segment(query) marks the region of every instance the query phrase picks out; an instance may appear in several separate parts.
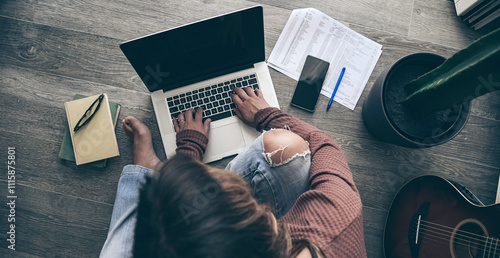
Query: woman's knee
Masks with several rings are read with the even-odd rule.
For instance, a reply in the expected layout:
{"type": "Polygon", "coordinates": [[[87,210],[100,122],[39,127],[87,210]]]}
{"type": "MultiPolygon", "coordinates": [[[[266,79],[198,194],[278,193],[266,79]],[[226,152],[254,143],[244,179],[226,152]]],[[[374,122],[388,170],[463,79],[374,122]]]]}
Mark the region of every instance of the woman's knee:
{"type": "Polygon", "coordinates": [[[298,154],[300,155],[306,153],[309,149],[308,143],[304,139],[298,135],[290,131],[282,129],[277,129],[266,132],[263,136],[263,140],[264,150],[268,159],[268,161],[275,165],[280,164],[288,160],[298,154]]]}

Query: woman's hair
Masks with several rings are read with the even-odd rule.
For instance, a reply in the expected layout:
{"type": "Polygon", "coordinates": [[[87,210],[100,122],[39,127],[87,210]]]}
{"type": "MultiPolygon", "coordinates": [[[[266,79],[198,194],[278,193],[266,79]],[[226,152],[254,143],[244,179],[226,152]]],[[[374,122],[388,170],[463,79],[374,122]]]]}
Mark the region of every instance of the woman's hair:
{"type": "Polygon", "coordinates": [[[309,240],[305,239],[294,241],[292,243],[292,248],[290,252],[290,257],[295,257],[305,248],[306,248],[310,251],[311,255],[312,258],[321,258],[325,257],[325,256],[319,247],[317,246],[309,240]]]}
{"type": "Polygon", "coordinates": [[[272,257],[287,257],[290,253],[291,245],[289,236],[283,224],[277,222],[268,205],[259,205],[252,195],[244,180],[237,174],[208,166],[188,156],[179,154],[166,161],[161,169],[151,178],[147,177],[146,182],[140,193],[136,226],[135,231],[133,253],[134,257],[272,257]]]}

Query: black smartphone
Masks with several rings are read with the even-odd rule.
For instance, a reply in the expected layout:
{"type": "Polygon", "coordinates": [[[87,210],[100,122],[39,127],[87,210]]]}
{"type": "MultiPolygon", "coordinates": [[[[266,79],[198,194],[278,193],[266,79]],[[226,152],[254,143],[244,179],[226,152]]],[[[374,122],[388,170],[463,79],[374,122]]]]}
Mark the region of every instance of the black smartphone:
{"type": "Polygon", "coordinates": [[[329,67],[329,62],[327,62],[318,58],[308,55],[305,62],[297,85],[290,105],[313,113],[327,72],[329,67]]]}

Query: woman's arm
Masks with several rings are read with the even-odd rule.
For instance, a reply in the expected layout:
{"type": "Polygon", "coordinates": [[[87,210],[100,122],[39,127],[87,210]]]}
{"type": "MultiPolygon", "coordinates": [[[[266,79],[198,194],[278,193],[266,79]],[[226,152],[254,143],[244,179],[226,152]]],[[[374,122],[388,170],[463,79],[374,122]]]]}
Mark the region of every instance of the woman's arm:
{"type": "Polygon", "coordinates": [[[185,130],[180,132],[176,136],[176,142],[177,146],[176,153],[180,153],[184,154],[189,155],[199,160],[202,160],[204,152],[208,143],[208,137],[200,132],[195,130],[185,130]]]}
{"type": "Polygon", "coordinates": [[[200,107],[195,111],[192,109],[188,110],[177,117],[173,119],[175,131],[177,132],[176,137],[176,144],[177,146],[176,153],[181,153],[192,156],[202,161],[204,152],[208,143],[208,135],[211,119],[202,120],[203,111],[200,107]]]}

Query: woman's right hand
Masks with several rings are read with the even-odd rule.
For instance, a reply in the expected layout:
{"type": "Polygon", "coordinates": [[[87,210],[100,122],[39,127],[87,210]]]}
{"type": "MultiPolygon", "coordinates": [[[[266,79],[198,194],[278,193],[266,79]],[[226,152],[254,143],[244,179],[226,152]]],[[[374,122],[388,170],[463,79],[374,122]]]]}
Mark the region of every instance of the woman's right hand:
{"type": "Polygon", "coordinates": [[[266,108],[270,106],[263,97],[263,93],[258,89],[254,90],[250,87],[245,87],[244,89],[238,88],[234,88],[235,93],[231,96],[233,101],[237,106],[234,110],[237,116],[246,124],[254,128],[256,127],[255,120],[255,114],[260,110],[266,108]]]}
{"type": "Polygon", "coordinates": [[[182,113],[176,118],[173,119],[174,127],[176,133],[180,133],[181,131],[188,130],[193,130],[198,131],[202,133],[208,137],[210,126],[211,119],[209,118],[203,121],[203,112],[202,108],[197,108],[196,111],[194,109],[190,109],[182,113]]]}

